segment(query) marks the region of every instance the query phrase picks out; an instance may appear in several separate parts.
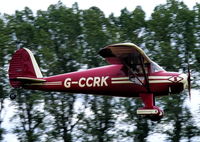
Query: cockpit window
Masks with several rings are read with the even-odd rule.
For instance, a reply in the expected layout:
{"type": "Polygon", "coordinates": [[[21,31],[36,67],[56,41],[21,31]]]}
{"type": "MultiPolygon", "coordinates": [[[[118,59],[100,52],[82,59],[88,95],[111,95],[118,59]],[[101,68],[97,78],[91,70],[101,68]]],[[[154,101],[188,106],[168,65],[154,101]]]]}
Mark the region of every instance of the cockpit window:
{"type": "Polygon", "coordinates": [[[166,71],[156,63],[154,62],[152,62],[151,65],[152,74],[153,72],[166,71]]]}

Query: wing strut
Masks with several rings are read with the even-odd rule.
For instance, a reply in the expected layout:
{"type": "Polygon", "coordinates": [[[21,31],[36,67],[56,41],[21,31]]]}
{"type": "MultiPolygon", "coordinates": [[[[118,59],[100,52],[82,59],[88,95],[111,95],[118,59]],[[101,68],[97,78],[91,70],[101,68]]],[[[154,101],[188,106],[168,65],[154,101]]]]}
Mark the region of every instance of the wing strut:
{"type": "Polygon", "coordinates": [[[143,73],[144,75],[145,81],[145,83],[146,81],[145,86],[149,94],[151,92],[148,78],[147,74],[145,70],[144,59],[141,55],[140,57],[140,60],[142,68],[143,73]]]}

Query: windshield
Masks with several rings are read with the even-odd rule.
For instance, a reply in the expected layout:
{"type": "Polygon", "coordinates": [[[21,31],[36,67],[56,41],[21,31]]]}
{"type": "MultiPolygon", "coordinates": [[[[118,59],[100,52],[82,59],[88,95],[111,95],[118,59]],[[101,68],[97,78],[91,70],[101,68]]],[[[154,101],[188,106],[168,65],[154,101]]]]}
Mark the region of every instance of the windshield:
{"type": "Polygon", "coordinates": [[[152,62],[151,65],[152,73],[162,71],[166,71],[156,63],[154,62],[152,62]]]}

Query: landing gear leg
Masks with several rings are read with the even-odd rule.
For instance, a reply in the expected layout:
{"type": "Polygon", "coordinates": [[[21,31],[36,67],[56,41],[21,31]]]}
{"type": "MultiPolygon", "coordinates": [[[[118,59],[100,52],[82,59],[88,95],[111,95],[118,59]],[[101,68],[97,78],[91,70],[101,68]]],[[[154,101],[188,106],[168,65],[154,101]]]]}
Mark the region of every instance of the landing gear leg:
{"type": "Polygon", "coordinates": [[[158,121],[162,119],[160,118],[162,118],[164,114],[163,109],[162,111],[159,107],[155,106],[155,99],[153,94],[151,93],[142,93],[144,94],[140,94],[140,98],[141,97],[143,102],[145,106],[143,108],[139,108],[137,111],[138,116],[139,115],[142,115],[146,117],[147,118],[151,119],[153,121],[158,121]]]}

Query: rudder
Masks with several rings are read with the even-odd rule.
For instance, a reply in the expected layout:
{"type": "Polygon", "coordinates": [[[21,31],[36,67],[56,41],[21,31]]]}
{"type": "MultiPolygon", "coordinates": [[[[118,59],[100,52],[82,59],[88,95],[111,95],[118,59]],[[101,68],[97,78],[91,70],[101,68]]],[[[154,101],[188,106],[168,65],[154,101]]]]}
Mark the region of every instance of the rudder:
{"type": "Polygon", "coordinates": [[[21,77],[37,78],[41,78],[43,77],[38,65],[32,53],[29,49],[25,48],[21,48],[14,53],[10,62],[9,71],[9,75],[10,83],[12,87],[17,88],[21,86],[23,82],[16,80],[16,78],[21,77]]]}

